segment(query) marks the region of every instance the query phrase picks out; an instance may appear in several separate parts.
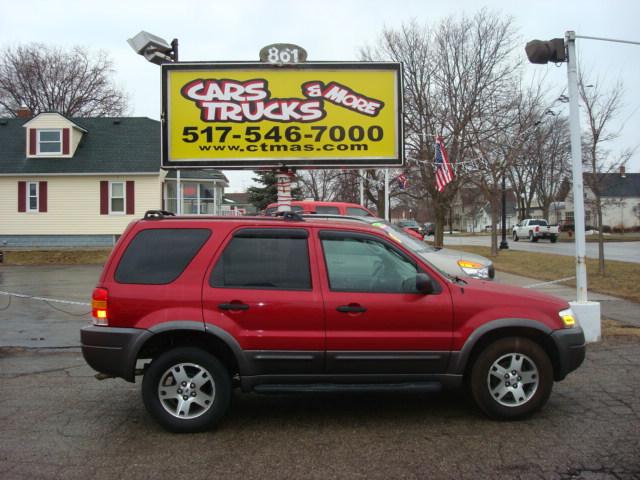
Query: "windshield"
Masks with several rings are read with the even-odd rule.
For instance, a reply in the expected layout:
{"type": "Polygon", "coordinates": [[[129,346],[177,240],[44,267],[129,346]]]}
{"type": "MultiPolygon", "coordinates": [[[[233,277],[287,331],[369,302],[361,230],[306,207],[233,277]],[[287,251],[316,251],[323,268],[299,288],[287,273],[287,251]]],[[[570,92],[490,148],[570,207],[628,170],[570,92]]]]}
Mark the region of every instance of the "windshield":
{"type": "Polygon", "coordinates": [[[544,220],[531,220],[529,223],[529,225],[547,226],[547,222],[544,220]]]}

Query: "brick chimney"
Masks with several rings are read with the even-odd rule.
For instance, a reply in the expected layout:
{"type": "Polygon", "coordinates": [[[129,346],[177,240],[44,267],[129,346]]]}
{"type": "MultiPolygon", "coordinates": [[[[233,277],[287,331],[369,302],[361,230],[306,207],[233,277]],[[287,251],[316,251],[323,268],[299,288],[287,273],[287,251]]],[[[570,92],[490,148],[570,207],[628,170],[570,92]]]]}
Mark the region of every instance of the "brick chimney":
{"type": "Polygon", "coordinates": [[[621,165],[619,168],[619,173],[621,178],[626,178],[626,170],[624,165],[621,165]]]}
{"type": "Polygon", "coordinates": [[[30,118],[33,116],[31,111],[27,106],[23,105],[16,110],[16,114],[18,118],[23,118],[25,119],[30,118]]]}

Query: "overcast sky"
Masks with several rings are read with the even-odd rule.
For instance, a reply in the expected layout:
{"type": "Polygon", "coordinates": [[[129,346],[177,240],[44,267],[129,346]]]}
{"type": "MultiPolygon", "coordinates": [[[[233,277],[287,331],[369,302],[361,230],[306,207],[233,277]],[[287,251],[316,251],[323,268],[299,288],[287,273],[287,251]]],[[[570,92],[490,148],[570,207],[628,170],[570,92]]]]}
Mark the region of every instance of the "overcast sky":
{"type": "MultiPolygon", "coordinates": [[[[359,47],[375,43],[383,27],[394,28],[413,18],[422,24],[433,24],[450,15],[473,15],[482,5],[499,14],[512,16],[522,40],[522,56],[525,42],[535,38],[544,40],[564,36],[565,31],[572,30],[581,35],[640,41],[640,3],[636,0],[493,1],[347,0],[298,1],[290,0],[231,0],[111,1],[0,0],[0,44],[4,47],[33,42],[41,42],[63,47],[78,45],[108,52],[115,64],[117,84],[129,93],[130,115],[160,119],[160,69],[134,53],[125,41],[143,29],[167,39],[178,38],[181,61],[213,61],[224,60],[257,61],[260,48],[271,43],[293,43],[307,49],[310,61],[356,61],[359,47]]],[[[578,40],[578,53],[581,63],[592,76],[610,84],[620,79],[625,85],[625,108],[619,117],[619,125],[623,126],[622,137],[610,146],[615,152],[640,145],[640,46],[578,40]]],[[[551,85],[559,91],[566,85],[566,67],[526,65],[527,70],[546,69],[551,85]]],[[[226,172],[231,182],[230,191],[240,191],[250,184],[251,172],[226,172]]],[[[628,166],[627,171],[640,172],[640,148],[628,166]]]]}

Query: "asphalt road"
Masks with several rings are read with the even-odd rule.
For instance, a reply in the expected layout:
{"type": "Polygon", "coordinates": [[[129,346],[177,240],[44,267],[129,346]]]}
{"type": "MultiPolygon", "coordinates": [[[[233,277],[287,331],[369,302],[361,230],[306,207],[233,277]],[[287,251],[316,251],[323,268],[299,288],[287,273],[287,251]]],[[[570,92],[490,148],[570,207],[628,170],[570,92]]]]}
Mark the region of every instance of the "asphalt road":
{"type": "MultiPolygon", "coordinates": [[[[575,244],[566,242],[558,242],[554,244],[547,240],[540,240],[535,243],[530,243],[525,240],[521,240],[515,243],[512,239],[508,239],[508,243],[509,249],[571,256],[575,256],[575,244]]],[[[605,248],[605,258],[609,260],[613,260],[636,263],[640,263],[640,242],[608,242],[604,244],[605,248]]],[[[456,237],[445,235],[444,240],[445,246],[466,245],[491,246],[491,239],[489,235],[467,236],[456,237]]],[[[590,258],[598,258],[598,244],[590,242],[586,244],[586,255],[590,258]]],[[[498,242],[502,239],[499,235],[498,242]]]]}

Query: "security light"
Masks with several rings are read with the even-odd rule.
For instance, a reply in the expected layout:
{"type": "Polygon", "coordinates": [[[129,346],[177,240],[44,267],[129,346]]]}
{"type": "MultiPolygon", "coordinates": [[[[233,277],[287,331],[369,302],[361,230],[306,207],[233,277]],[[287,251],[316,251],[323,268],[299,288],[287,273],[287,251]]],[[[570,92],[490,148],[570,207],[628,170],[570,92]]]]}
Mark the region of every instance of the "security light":
{"type": "Polygon", "coordinates": [[[166,42],[163,38],[156,36],[145,31],[142,31],[127,41],[135,52],[145,57],[150,62],[159,65],[172,62],[177,61],[177,41],[175,40],[170,44],[166,42]]]}

